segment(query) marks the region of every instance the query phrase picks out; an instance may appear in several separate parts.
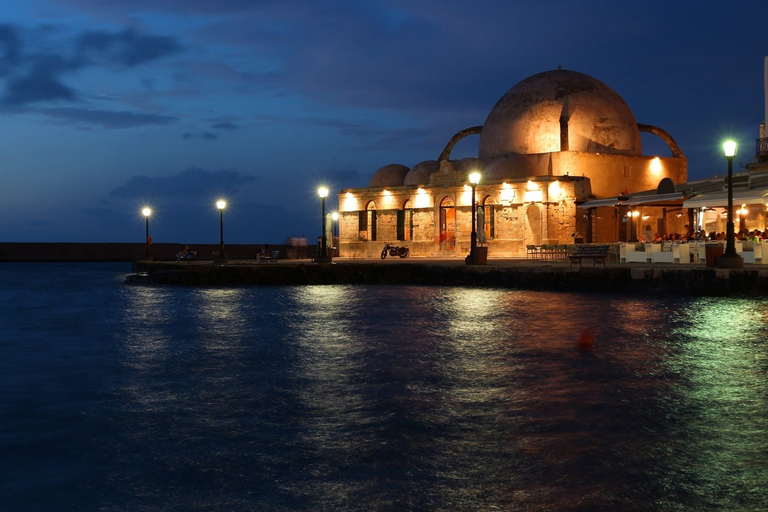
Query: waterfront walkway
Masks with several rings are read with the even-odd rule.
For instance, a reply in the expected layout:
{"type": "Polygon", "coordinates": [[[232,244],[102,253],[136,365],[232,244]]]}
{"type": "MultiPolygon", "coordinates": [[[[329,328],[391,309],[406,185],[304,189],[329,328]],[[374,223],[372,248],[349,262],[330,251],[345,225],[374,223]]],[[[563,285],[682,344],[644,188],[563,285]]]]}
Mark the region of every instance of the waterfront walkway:
{"type": "Polygon", "coordinates": [[[368,259],[334,258],[332,264],[316,264],[309,260],[278,260],[276,264],[259,264],[254,260],[231,260],[225,265],[215,265],[210,261],[184,263],[172,262],[137,261],[134,265],[134,273],[127,278],[127,282],[176,285],[209,286],[307,285],[328,284],[422,285],[473,286],[592,292],[607,292],[721,296],[731,295],[768,296],[768,265],[745,265],[745,269],[720,269],[706,267],[704,263],[695,264],[606,262],[605,267],[587,261],[580,267],[567,261],[535,260],[519,258],[489,258],[487,265],[466,265],[463,258],[409,258],[368,259]]]}

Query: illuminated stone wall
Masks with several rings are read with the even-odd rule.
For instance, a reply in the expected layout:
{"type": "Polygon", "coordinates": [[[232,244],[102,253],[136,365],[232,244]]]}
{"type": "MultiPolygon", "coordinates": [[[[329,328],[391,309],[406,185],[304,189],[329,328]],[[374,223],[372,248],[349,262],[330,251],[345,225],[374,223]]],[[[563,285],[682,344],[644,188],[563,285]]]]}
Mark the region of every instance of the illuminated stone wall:
{"type": "MultiPolygon", "coordinates": [[[[462,184],[457,186],[368,188],[343,190],[339,195],[340,213],[340,256],[366,258],[378,257],[385,242],[410,246],[412,256],[449,256],[464,257],[469,250],[471,238],[471,187],[462,184]],[[359,212],[371,204],[376,204],[376,240],[366,240],[359,232],[359,212]],[[397,210],[412,210],[413,223],[412,240],[397,240],[397,210]],[[444,216],[453,217],[453,229],[440,229],[441,205],[444,201],[453,205],[444,209],[444,216]]],[[[478,185],[476,191],[478,206],[485,202],[486,215],[493,218],[493,239],[488,239],[489,256],[524,256],[526,244],[555,243],[572,243],[577,220],[576,201],[586,199],[591,193],[590,182],[588,178],[546,176],[527,180],[513,180],[478,185]]]]}

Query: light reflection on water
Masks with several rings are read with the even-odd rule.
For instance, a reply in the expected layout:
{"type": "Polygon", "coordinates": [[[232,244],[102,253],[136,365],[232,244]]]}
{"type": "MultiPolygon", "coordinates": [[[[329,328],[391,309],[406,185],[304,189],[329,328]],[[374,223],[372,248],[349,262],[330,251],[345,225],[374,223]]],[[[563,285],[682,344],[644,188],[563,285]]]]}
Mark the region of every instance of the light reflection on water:
{"type": "Polygon", "coordinates": [[[0,278],[10,285],[0,303],[0,319],[7,335],[0,343],[0,384],[14,391],[0,401],[0,446],[7,477],[0,490],[15,510],[63,509],[90,510],[760,510],[768,509],[768,360],[764,299],[663,299],[464,288],[315,286],[283,288],[173,288],[125,286],[110,278],[119,266],[72,268],[40,278],[41,267],[0,268],[0,278]],[[579,350],[576,339],[586,327],[596,333],[592,351],[579,350]],[[33,278],[38,293],[23,291],[33,278]],[[67,280],[87,294],[69,292],[67,280]],[[73,327],[62,328],[64,317],[71,316],[73,327]]]}

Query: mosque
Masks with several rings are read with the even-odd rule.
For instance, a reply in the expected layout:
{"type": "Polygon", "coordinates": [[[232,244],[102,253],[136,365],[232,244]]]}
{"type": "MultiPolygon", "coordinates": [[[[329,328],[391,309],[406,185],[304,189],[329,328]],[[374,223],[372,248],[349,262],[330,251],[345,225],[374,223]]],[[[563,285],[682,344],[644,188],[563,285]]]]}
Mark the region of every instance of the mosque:
{"type": "Polygon", "coordinates": [[[449,140],[437,159],[409,165],[387,164],[373,173],[366,188],[343,189],[339,194],[339,255],[347,257],[379,257],[384,241],[409,246],[412,256],[467,256],[471,244],[473,191],[468,175],[479,171],[480,181],[474,188],[477,211],[477,239],[491,257],[525,256],[527,245],[613,242],[632,239],[633,234],[647,224],[655,231],[683,232],[692,219],[681,214],[683,198],[675,188],[687,182],[687,159],[670,135],[660,127],[638,123],[625,101],[612,89],[596,79],[578,72],[559,69],[532,75],[508,90],[490,111],[483,125],[461,130],[449,140]],[[462,138],[479,134],[477,158],[451,159],[452,149],[462,138]],[[643,155],[641,145],[641,131],[661,138],[669,149],[669,155],[643,155]],[[632,217],[637,205],[643,205],[642,218],[632,217]]]}

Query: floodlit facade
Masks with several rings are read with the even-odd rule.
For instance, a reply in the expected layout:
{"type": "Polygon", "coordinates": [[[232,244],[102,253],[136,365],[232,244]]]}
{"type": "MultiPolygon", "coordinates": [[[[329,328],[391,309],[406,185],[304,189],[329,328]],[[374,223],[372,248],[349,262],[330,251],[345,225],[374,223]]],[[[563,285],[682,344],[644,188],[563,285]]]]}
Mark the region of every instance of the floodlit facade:
{"type": "MultiPolygon", "coordinates": [[[[339,256],[377,258],[385,241],[409,246],[413,256],[466,256],[470,247],[472,190],[467,176],[476,170],[482,176],[476,190],[478,242],[488,248],[488,256],[524,256],[528,245],[573,243],[576,239],[588,242],[616,242],[631,232],[631,217],[621,217],[613,204],[602,206],[596,200],[657,188],[660,194],[687,180],[687,160],[670,136],[658,127],[638,124],[624,100],[604,83],[581,73],[560,69],[531,76],[511,88],[494,106],[483,125],[462,130],[453,136],[437,159],[408,166],[396,164],[385,165],[373,173],[367,188],[345,189],[339,193],[339,256]],[[648,132],[662,138],[670,148],[670,156],[642,155],[640,132],[648,132]],[[460,139],[479,134],[478,157],[452,160],[450,153],[460,139]],[[594,207],[578,208],[591,200],[594,207]]],[[[686,222],[660,208],[646,208],[648,215],[663,216],[664,227],[686,222]]],[[[660,220],[643,219],[658,226],[660,220]]]]}

